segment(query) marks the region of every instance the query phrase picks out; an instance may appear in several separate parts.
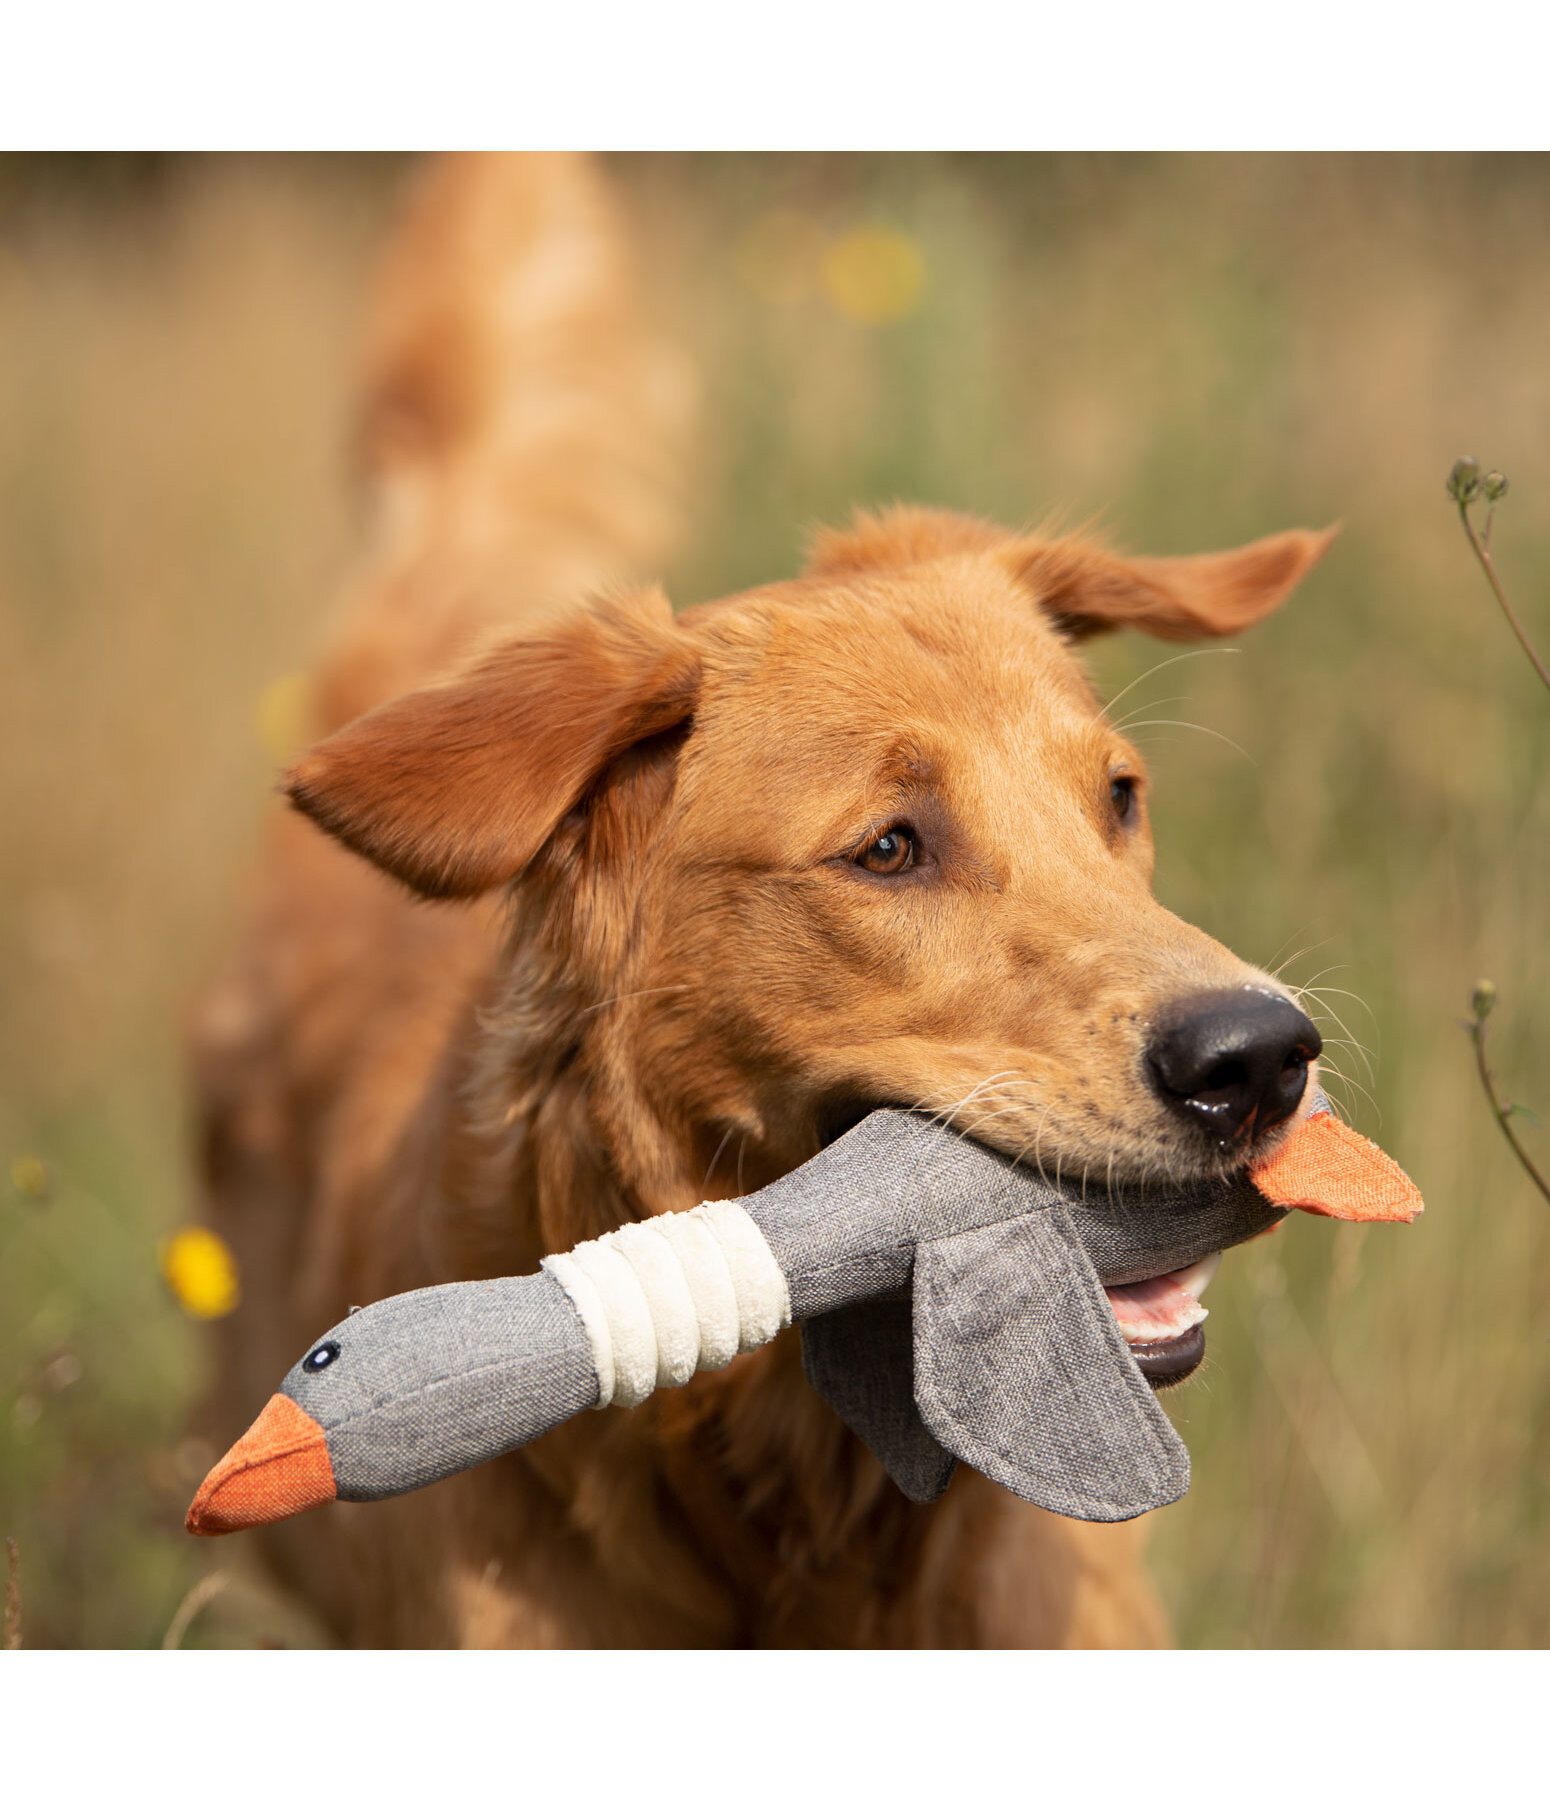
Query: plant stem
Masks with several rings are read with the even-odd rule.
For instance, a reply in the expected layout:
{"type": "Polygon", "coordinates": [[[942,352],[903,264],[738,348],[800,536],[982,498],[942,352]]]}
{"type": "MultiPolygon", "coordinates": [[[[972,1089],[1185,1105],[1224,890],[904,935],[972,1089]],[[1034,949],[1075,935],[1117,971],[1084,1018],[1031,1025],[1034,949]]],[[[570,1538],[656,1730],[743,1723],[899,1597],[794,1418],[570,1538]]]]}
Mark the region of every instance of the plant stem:
{"type": "Polygon", "coordinates": [[[1469,502],[1461,498],[1457,503],[1461,522],[1472,549],[1509,624],[1539,677],[1546,687],[1550,690],[1550,671],[1538,655],[1526,634],[1497,577],[1488,544],[1476,532],[1468,510],[1469,502]]]}
{"type": "Polygon", "coordinates": [[[166,1632],[161,1646],[163,1650],[175,1650],[181,1647],[189,1626],[206,1605],[229,1585],[229,1576],[224,1570],[214,1570],[197,1582],[180,1603],[166,1632]]]}
{"type": "Polygon", "coordinates": [[[1468,1026],[1474,1043],[1477,1065],[1481,1081],[1499,1125],[1511,1148],[1525,1170],[1546,1200],[1550,1202],[1550,1187],[1519,1142],[1512,1128],[1510,1115],[1511,1109],[1503,1105],[1498,1095],[1487,1063],[1485,1049],[1485,1020],[1477,1019],[1468,1026]]]}
{"type": "Polygon", "coordinates": [[[4,1613],[4,1646],[6,1650],[21,1649],[23,1644],[19,1574],[19,1552],[15,1540],[8,1536],[5,1541],[7,1560],[4,1613]]]}

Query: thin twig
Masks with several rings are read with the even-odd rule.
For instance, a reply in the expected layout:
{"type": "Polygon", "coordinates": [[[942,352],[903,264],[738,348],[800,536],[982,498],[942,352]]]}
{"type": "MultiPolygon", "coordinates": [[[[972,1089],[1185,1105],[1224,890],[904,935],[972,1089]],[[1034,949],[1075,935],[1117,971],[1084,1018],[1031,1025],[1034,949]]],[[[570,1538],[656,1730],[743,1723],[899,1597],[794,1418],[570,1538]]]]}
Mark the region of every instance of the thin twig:
{"type": "Polygon", "coordinates": [[[1546,689],[1550,689],[1550,671],[1536,652],[1498,580],[1489,547],[1490,514],[1488,515],[1485,536],[1478,535],[1469,514],[1469,499],[1457,498],[1460,519],[1468,541],[1509,624],[1546,689]]]}
{"type": "Polygon", "coordinates": [[[7,1650],[18,1650],[23,1647],[21,1602],[19,1582],[19,1550],[14,1538],[6,1536],[7,1570],[4,1613],[4,1645],[7,1650]]]}
{"type": "Polygon", "coordinates": [[[1512,1107],[1503,1104],[1497,1092],[1486,1058],[1485,1038],[1486,1020],[1480,1013],[1480,1001],[1476,1001],[1477,1016],[1468,1026],[1473,1041],[1480,1079],[1502,1132],[1517,1158],[1546,1200],[1550,1202],[1550,1186],[1520,1143],[1511,1125],[1512,1107]]]}
{"type": "Polygon", "coordinates": [[[190,1625],[207,1604],[229,1585],[230,1578],[225,1571],[216,1570],[203,1577],[185,1596],[177,1608],[164,1636],[161,1648],[166,1651],[179,1649],[190,1625]]]}
{"type": "MultiPolygon", "coordinates": [[[[1496,507],[1509,490],[1508,478],[1500,471],[1491,471],[1482,477],[1477,459],[1467,456],[1457,459],[1444,486],[1456,505],[1467,540],[1515,636],[1543,684],[1550,691],[1550,672],[1535,650],[1497,578],[1489,546],[1496,507]],[[1488,503],[1483,531],[1477,535],[1469,509],[1482,495],[1488,503]]],[[[1479,1078],[1497,1123],[1518,1161],[1543,1196],[1550,1203],[1550,1186],[1518,1139],[1512,1125],[1513,1106],[1503,1104],[1490,1071],[1486,1050],[1486,1022],[1497,1001],[1496,984],[1482,979],[1473,994],[1473,1018],[1467,1025],[1473,1043],[1479,1078]]]]}

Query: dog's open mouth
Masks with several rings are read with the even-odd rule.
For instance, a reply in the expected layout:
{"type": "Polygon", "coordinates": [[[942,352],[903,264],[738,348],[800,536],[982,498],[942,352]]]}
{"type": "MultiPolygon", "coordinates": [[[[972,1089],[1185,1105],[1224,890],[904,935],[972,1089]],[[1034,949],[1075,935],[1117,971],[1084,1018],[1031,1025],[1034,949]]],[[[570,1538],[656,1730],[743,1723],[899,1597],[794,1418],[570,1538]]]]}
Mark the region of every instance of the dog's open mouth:
{"type": "Polygon", "coordinates": [[[1184,1379],[1198,1367],[1204,1356],[1203,1322],[1209,1315],[1199,1300],[1221,1261],[1220,1250],[1181,1270],[1133,1283],[1104,1289],[1123,1335],[1146,1378],[1154,1388],[1168,1387],[1184,1379]]]}

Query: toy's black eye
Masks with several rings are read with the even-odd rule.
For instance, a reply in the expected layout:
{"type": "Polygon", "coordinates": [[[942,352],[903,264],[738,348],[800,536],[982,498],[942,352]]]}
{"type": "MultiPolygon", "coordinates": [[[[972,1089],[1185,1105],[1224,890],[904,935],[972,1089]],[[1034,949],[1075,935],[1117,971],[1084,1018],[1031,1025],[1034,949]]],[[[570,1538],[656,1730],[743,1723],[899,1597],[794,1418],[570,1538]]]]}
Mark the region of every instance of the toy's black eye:
{"type": "Polygon", "coordinates": [[[319,1372],[337,1360],[341,1354],[341,1348],[338,1343],[331,1341],[322,1344],[307,1355],[302,1361],[302,1368],[309,1373],[319,1372]]]}
{"type": "Polygon", "coordinates": [[[1110,788],[1111,804],[1115,814],[1121,821],[1126,821],[1131,817],[1135,809],[1136,778],[1128,775],[1111,777],[1110,788]]]}
{"type": "Polygon", "coordinates": [[[891,875],[902,873],[916,861],[918,846],[913,832],[903,825],[895,825],[868,844],[854,859],[858,866],[876,874],[891,875]]]}

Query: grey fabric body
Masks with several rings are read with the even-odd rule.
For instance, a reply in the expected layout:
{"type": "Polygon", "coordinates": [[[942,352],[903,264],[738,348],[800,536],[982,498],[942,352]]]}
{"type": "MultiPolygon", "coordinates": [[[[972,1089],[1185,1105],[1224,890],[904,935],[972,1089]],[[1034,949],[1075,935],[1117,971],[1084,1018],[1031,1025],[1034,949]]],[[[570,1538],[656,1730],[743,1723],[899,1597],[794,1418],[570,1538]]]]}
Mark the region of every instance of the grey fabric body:
{"type": "Polygon", "coordinates": [[[879,1459],[907,1498],[921,1504],[932,1503],[945,1492],[958,1458],[929,1431],[915,1399],[915,1329],[911,1292],[907,1287],[803,1320],[800,1330],[803,1362],[810,1383],[879,1459]]]}
{"type": "Polygon", "coordinates": [[[917,1245],[1052,1207],[1067,1211],[1101,1281],[1108,1285],[1134,1282],[1177,1269],[1267,1230],[1283,1213],[1263,1199],[1247,1176],[1190,1188],[1108,1193],[1056,1185],[1036,1171],[922,1116],[900,1111],[873,1112],[814,1159],[740,1202],[758,1224],[788,1279],[794,1318],[809,1316],[908,1284],[917,1245]]]}
{"type": "Polygon", "coordinates": [[[1281,1216],[1245,1178],[1189,1189],[1113,1195],[1064,1187],[916,1114],[875,1112],[811,1162],[744,1201],[788,1275],[809,1380],[915,1501],[938,1498],[958,1457],[1035,1503],[1068,1516],[1105,1520],[1127,1518],[1182,1497],[1190,1481],[1188,1455],[1128,1349],[1102,1288],[1176,1270],[1264,1231],[1281,1216]],[[891,1296],[913,1283],[912,1310],[891,1296]]]}
{"type": "MultiPolygon", "coordinates": [[[[877,1111],[810,1162],[743,1201],[785,1275],[810,1380],[916,1501],[938,1498],[960,1458],[1030,1501],[1071,1516],[1105,1521],[1129,1517],[1177,1498],[1188,1488],[1189,1460],[1129,1351],[1102,1288],[1175,1270],[1265,1230],[1281,1216],[1244,1177],[1191,1190],[1104,1195],[1055,1186],[1040,1174],[917,1114],[877,1111]]],[[[409,1490],[521,1445],[598,1402],[600,1388],[588,1336],[569,1297],[549,1274],[421,1289],[357,1311],[327,1335],[340,1354],[314,1371],[303,1357],[281,1388],[324,1428],[340,1497],[359,1500],[409,1490]]]]}
{"type": "Polygon", "coordinates": [[[550,1275],[539,1275],[439,1286],[400,1294],[353,1313],[319,1342],[339,1345],[339,1357],[314,1372],[302,1358],[280,1388],[324,1428],[339,1498],[356,1500],[379,1498],[428,1484],[535,1438],[596,1403],[600,1391],[590,1343],[571,1302],[550,1275]]]}

